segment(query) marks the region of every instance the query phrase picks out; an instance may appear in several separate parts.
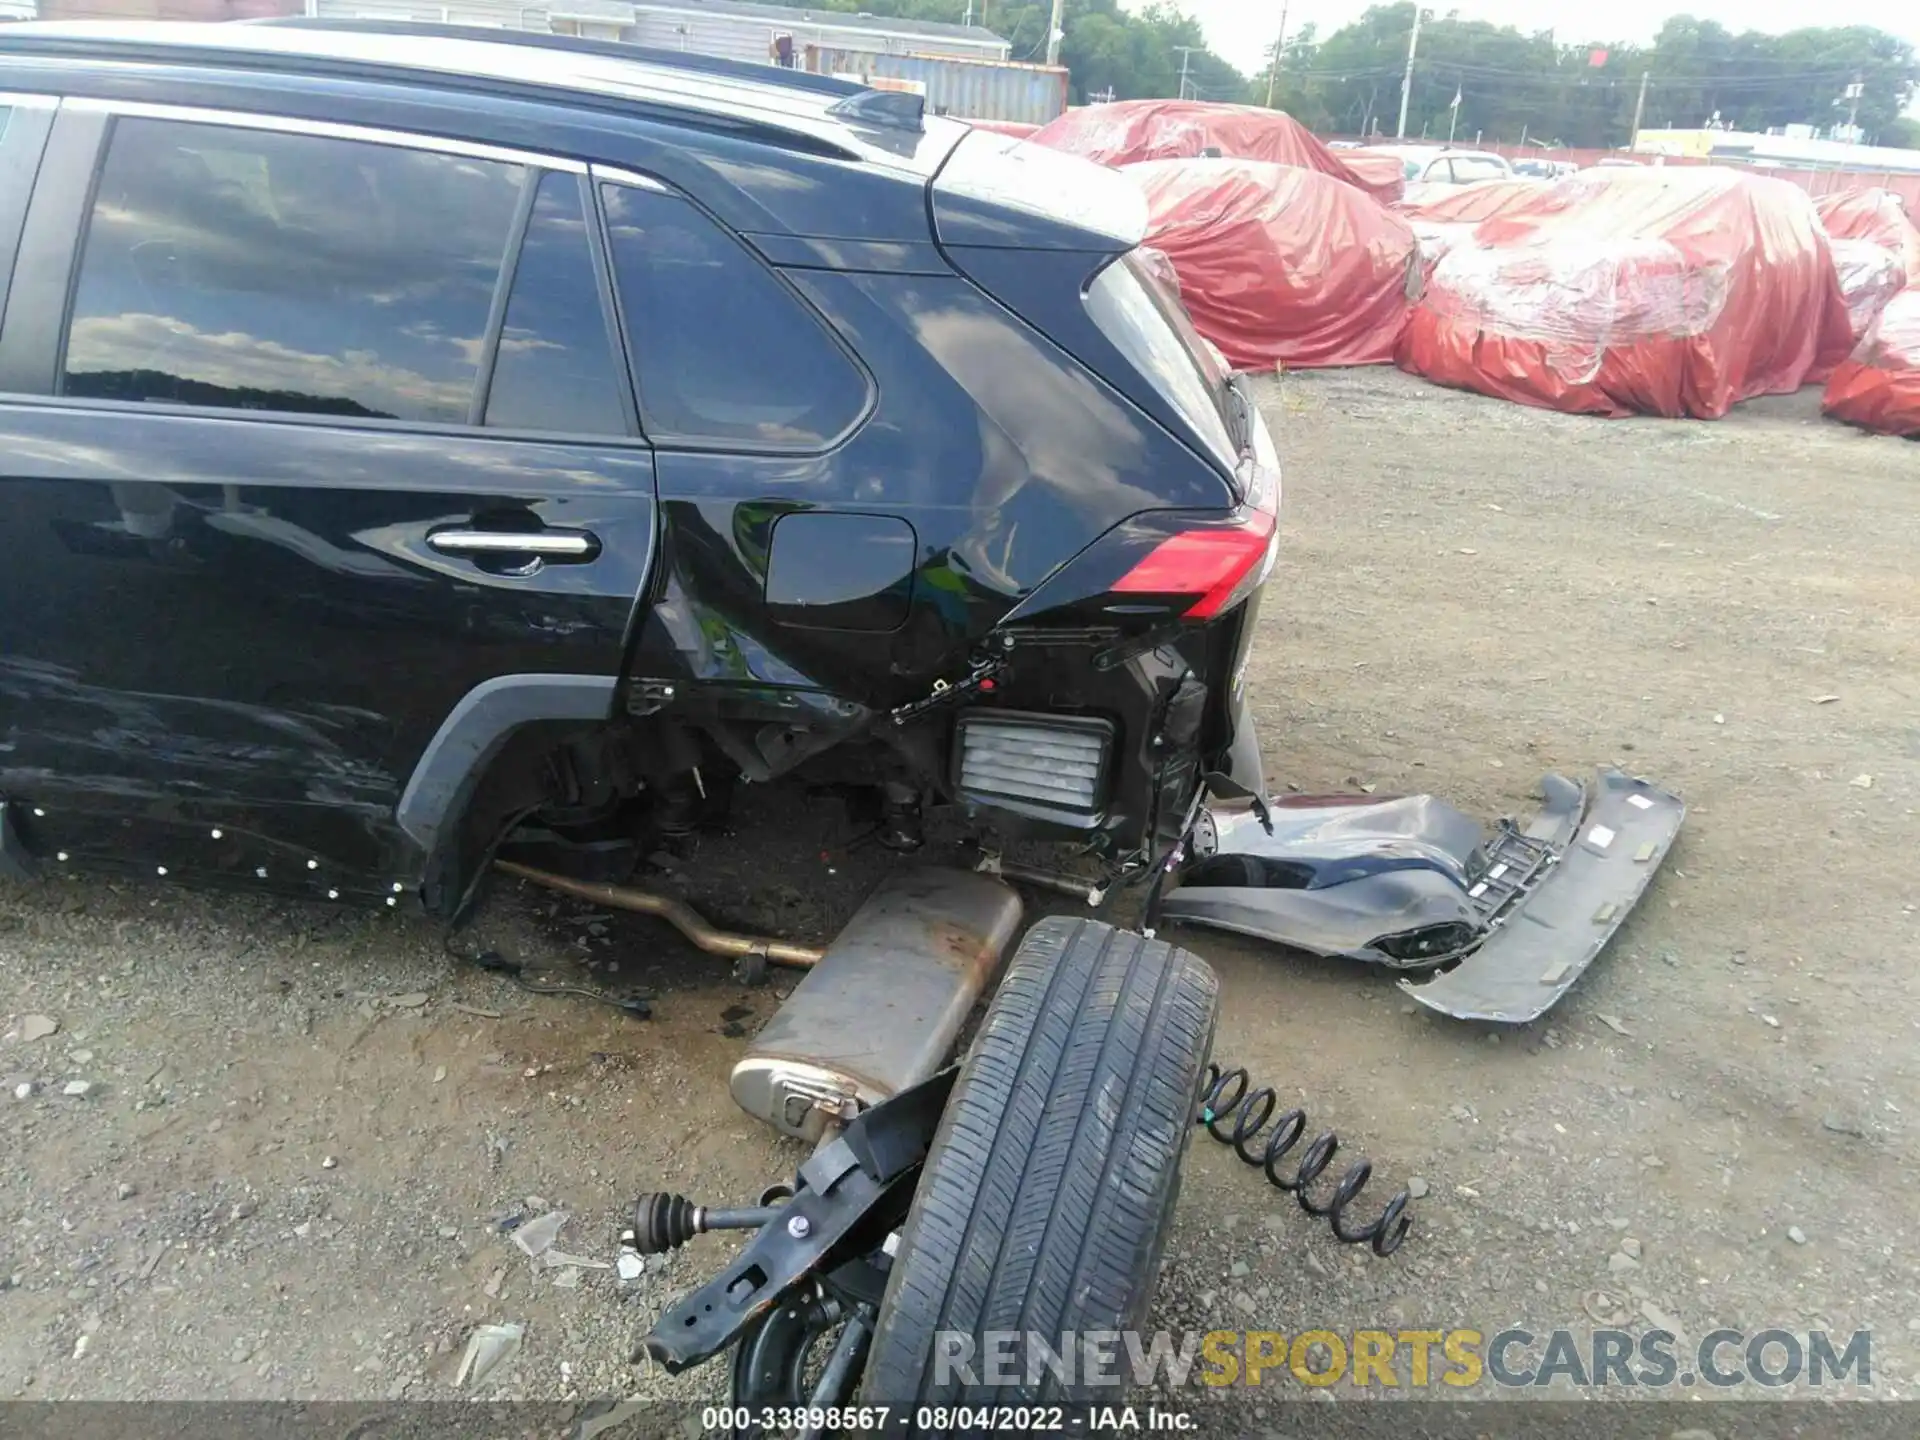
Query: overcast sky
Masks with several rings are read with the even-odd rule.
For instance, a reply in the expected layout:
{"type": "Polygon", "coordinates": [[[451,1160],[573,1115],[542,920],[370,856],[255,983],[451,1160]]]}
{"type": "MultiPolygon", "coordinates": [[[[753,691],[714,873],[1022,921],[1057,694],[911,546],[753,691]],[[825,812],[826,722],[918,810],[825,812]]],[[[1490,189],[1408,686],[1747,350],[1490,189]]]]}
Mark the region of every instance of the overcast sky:
{"type": "MultiPolygon", "coordinates": [[[[1607,0],[1601,5],[1591,0],[1423,0],[1441,15],[1457,8],[1462,18],[1514,26],[1527,32],[1550,27],[1564,44],[1591,40],[1650,41],[1668,15],[1684,13],[1718,22],[1734,31],[1752,29],[1777,33],[1810,25],[1870,24],[1898,35],[1920,48],[1920,0],[1839,0],[1830,7],[1810,6],[1806,0],[1607,0]]],[[[1173,0],[1179,8],[1201,20],[1211,48],[1248,74],[1263,70],[1265,53],[1279,30],[1282,0],[1173,0]]],[[[1361,15],[1370,0],[1290,0],[1286,23],[1289,34],[1305,23],[1314,23],[1323,37],[1361,15]]]]}

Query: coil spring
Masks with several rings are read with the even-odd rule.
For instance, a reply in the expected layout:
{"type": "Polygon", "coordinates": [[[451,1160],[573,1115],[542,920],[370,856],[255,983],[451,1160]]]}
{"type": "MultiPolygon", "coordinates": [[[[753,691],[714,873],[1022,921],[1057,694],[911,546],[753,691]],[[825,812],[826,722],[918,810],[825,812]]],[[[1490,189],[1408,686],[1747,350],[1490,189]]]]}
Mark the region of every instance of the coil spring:
{"type": "Polygon", "coordinates": [[[1329,1219],[1334,1236],[1346,1244],[1369,1244],[1375,1256],[1387,1257],[1401,1245],[1413,1222],[1407,1208],[1413,1196],[1404,1187],[1392,1196],[1378,1217],[1364,1226],[1349,1226],[1345,1213],[1372,1177],[1372,1163],[1364,1157],[1355,1161],[1334,1185],[1330,1198],[1323,1203],[1310,1196],[1309,1189],[1330,1167],[1340,1147],[1334,1131],[1323,1132],[1308,1144],[1291,1176],[1282,1176],[1278,1164],[1302,1138],[1308,1121],[1304,1111],[1292,1108],[1279,1116],[1262,1149],[1250,1148],[1279,1106],[1277,1092],[1268,1086],[1252,1090],[1250,1073],[1244,1068],[1225,1069],[1210,1061],[1198,1121],[1217,1140],[1230,1146],[1242,1161],[1263,1171],[1270,1184],[1293,1195],[1308,1215],[1329,1219]]]}

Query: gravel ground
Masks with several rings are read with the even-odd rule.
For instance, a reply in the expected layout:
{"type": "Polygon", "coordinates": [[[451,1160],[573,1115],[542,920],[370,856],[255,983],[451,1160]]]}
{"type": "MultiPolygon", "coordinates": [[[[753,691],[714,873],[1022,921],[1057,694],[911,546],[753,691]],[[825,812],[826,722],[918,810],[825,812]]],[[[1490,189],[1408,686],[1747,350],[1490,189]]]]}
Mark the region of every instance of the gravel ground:
{"type": "MultiPolygon", "coordinates": [[[[1528,811],[1539,773],[1615,762],[1673,786],[1691,805],[1686,829],[1652,891],[1587,978],[1543,1023],[1486,1030],[1415,1012],[1386,976],[1194,932],[1185,937],[1224,977],[1219,1055],[1251,1069],[1375,1161],[1381,1180],[1422,1190],[1413,1239],[1387,1262],[1344,1247],[1210,1140],[1194,1142],[1155,1322],[1174,1327],[1546,1329],[1607,1323],[1874,1331],[1875,1395],[1920,1397],[1920,1266],[1915,1236],[1920,800],[1920,450],[1820,421],[1812,394],[1752,404],[1719,424],[1590,421],[1507,406],[1379,370],[1293,376],[1264,393],[1288,467],[1284,557],[1265,604],[1251,682],[1274,786],[1435,792],[1485,817],[1528,811]]],[[[625,1287],[608,1270],[534,1269],[503,1232],[516,1216],[566,1211],[560,1248],[603,1262],[634,1193],[668,1187],[714,1203],[744,1203],[801,1158],[726,1100],[727,1068],[788,982],[752,991],[653,923],[503,886],[462,945],[510,952],[552,979],[653,995],[649,1023],[576,997],[535,997],[453,958],[424,921],[70,880],[0,895],[0,1397],[444,1399],[475,1324],[525,1323],[525,1348],[487,1393],[537,1399],[718,1393],[724,1366],[672,1380],[625,1363],[651,1317],[727,1252],[706,1239],[625,1287]]],[[[773,817],[785,850],[711,849],[700,892],[726,922],[825,939],[884,864],[834,808],[798,804],[773,817]]],[[[1278,1395],[1183,1395],[1227,1435],[1278,1425],[1278,1395]]]]}

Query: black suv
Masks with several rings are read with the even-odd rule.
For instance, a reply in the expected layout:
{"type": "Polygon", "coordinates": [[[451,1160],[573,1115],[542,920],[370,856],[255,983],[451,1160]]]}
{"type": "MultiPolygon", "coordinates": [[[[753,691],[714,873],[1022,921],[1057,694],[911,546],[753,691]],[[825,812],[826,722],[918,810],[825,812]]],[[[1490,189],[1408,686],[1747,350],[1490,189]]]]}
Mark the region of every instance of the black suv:
{"type": "Polygon", "coordinates": [[[0,31],[0,277],[8,277],[0,356],[0,854],[7,870],[92,865],[452,910],[505,831],[526,820],[565,836],[639,806],[664,830],[693,825],[720,782],[839,769],[884,789],[887,838],[911,849],[924,800],[962,803],[996,833],[1073,841],[1117,878],[1148,873],[1180,840],[1210,772],[1258,792],[1257,753],[1238,691],[1257,594],[1274,557],[1279,480],[1271,442],[1245,393],[1135,256],[1144,206],[1121,176],[920,111],[919,100],[807,74],[591,42],[436,26],[269,24],[10,25],[0,31]]]}

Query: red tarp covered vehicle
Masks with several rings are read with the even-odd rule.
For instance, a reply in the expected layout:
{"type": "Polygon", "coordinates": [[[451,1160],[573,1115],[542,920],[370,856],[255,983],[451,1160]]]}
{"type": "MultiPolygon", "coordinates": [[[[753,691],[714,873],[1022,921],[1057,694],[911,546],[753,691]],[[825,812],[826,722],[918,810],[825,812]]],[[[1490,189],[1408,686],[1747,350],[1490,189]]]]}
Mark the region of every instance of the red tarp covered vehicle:
{"type": "Polygon", "coordinates": [[[1422,256],[1429,271],[1451,248],[1469,238],[1478,223],[1534,200],[1542,192],[1543,182],[1532,180],[1513,180],[1464,185],[1429,183],[1410,185],[1394,208],[1407,218],[1420,244],[1422,256]]]}
{"type": "Polygon", "coordinates": [[[1534,405],[1613,416],[1637,413],[1717,419],[1740,400],[1824,380],[1853,344],[1827,237],[1804,190],[1784,182],[1716,167],[1623,167],[1586,171],[1542,188],[1535,198],[1481,224],[1439,263],[1403,332],[1396,358],[1403,367],[1437,381],[1534,405]]]}
{"type": "Polygon", "coordinates": [[[1908,289],[1893,297],[1852,356],[1840,364],[1826,387],[1822,409],[1830,416],[1877,432],[1920,438],[1920,289],[1908,289]]]}
{"type": "Polygon", "coordinates": [[[1149,218],[1145,243],[1163,253],[1178,276],[1180,294],[1198,329],[1237,368],[1342,366],[1389,362],[1408,310],[1409,270],[1418,263],[1415,239],[1405,221],[1361,192],[1316,171],[1262,161],[1199,159],[1150,162],[1123,167],[1147,195],[1149,218]]]}
{"type": "Polygon", "coordinates": [[[1035,142],[1114,166],[1152,160],[1196,157],[1215,149],[1222,157],[1270,161],[1315,171],[1356,186],[1386,203],[1398,198],[1404,183],[1399,174],[1359,174],[1295,119],[1283,112],[1258,107],[1175,100],[1135,100],[1085,106],[1067,111],[1029,137],[1035,142]]]}
{"type": "Polygon", "coordinates": [[[1438,222],[1461,222],[1475,224],[1535,200],[1546,187],[1546,182],[1526,179],[1488,181],[1467,185],[1428,183],[1410,185],[1396,207],[1407,216],[1438,222]]]}
{"type": "Polygon", "coordinates": [[[1840,287],[1847,307],[1851,332],[1856,342],[1863,337],[1886,303],[1906,286],[1906,275],[1899,256],[1876,241],[1833,238],[1829,242],[1840,287]]]}
{"type": "Polygon", "coordinates": [[[1882,188],[1819,197],[1814,203],[1823,225],[1833,239],[1872,241],[1892,251],[1900,259],[1908,285],[1920,288],[1920,231],[1908,215],[1902,197],[1882,188]]]}

